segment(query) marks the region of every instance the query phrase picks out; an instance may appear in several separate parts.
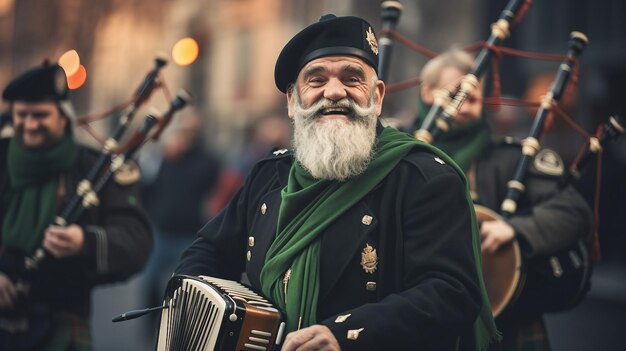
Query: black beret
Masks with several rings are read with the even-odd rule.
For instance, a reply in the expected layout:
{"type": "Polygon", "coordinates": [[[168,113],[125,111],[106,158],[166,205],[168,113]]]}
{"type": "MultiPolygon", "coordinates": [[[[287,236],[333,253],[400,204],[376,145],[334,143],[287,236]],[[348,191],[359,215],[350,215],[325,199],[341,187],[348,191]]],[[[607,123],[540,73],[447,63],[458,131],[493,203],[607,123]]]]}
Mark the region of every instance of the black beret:
{"type": "Polygon", "coordinates": [[[23,73],[8,84],[2,95],[3,99],[10,101],[14,101],[18,100],[31,102],[46,101],[50,100],[55,101],[64,100],[68,98],[68,88],[66,76],[64,70],[58,65],[46,65],[37,67],[23,73]]]}
{"type": "Polygon", "coordinates": [[[351,16],[339,17],[329,14],[321,17],[320,21],[307,27],[294,36],[283,48],[277,60],[275,68],[275,82],[277,87],[281,92],[286,93],[287,87],[295,82],[301,68],[307,63],[319,57],[338,55],[346,55],[358,57],[377,70],[378,64],[378,50],[377,39],[371,25],[361,18],[351,16]]]}

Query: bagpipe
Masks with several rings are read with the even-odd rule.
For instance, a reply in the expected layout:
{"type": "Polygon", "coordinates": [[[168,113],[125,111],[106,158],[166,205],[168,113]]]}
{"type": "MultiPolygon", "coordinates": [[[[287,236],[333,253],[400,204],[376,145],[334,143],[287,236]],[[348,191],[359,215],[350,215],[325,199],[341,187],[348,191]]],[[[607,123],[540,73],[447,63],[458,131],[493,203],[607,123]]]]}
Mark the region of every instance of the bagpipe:
{"type": "MultiPolygon", "coordinates": [[[[573,32],[566,56],[529,53],[498,46],[509,34],[509,28],[520,22],[530,3],[512,0],[506,6],[497,22],[492,25],[489,39],[478,47],[482,47],[469,73],[465,75],[454,89],[443,89],[434,92],[434,102],[422,124],[415,133],[416,138],[427,143],[432,143],[441,135],[450,129],[452,121],[470,92],[477,87],[480,79],[492,60],[494,97],[485,99],[483,104],[535,105],[531,103],[499,98],[500,89],[497,65],[502,53],[530,58],[561,61],[557,74],[545,98],[539,104],[532,131],[523,143],[522,157],[507,187],[507,196],[499,213],[475,204],[475,210],[479,222],[507,218],[516,212],[516,199],[524,190],[524,179],[531,161],[539,149],[539,138],[543,130],[544,121],[549,114],[555,113],[588,140],[569,172],[560,182],[561,189],[580,177],[580,170],[593,156],[601,153],[603,144],[623,134],[624,128],[620,116],[612,116],[603,128],[598,128],[597,136],[591,136],[578,126],[556,105],[573,72],[577,57],[583,50],[588,40],[582,33],[573,32]],[[587,154],[582,154],[588,145],[587,154]]],[[[589,253],[590,243],[581,239],[573,245],[553,255],[528,259],[522,255],[519,243],[515,240],[492,254],[482,253],[483,274],[494,316],[506,315],[527,316],[566,310],[578,304],[588,291],[593,257],[599,255],[595,252],[589,253]]],[[[400,34],[383,26],[382,35],[390,36],[426,56],[434,58],[437,54],[411,42],[400,34]]],[[[420,83],[420,78],[387,85],[387,92],[394,92],[420,83]]],[[[389,57],[381,57],[379,62],[390,61],[389,57]]],[[[597,229],[593,238],[597,244],[597,229]]]]}
{"type": "MultiPolygon", "coordinates": [[[[590,280],[593,262],[599,257],[599,249],[596,214],[595,227],[591,237],[591,242],[586,238],[579,238],[575,243],[550,255],[543,255],[530,258],[524,257],[516,240],[502,247],[495,253],[483,252],[482,256],[484,277],[494,316],[511,317],[532,317],[547,312],[558,312],[573,308],[582,300],[590,288],[590,280]]],[[[574,123],[557,105],[574,73],[577,58],[587,45],[588,40],[584,34],[572,31],[567,53],[560,65],[550,88],[540,103],[528,136],[522,140],[522,154],[516,165],[514,173],[508,182],[505,198],[498,213],[480,205],[474,205],[478,221],[504,220],[516,214],[518,199],[525,190],[524,182],[531,163],[540,149],[540,141],[546,120],[550,114],[556,113],[588,140],[576,160],[570,167],[569,172],[562,176],[558,186],[562,190],[580,177],[582,169],[594,155],[600,154],[604,145],[624,133],[623,122],[619,116],[611,116],[604,126],[599,128],[596,136],[591,136],[574,123]]]]}
{"type": "MultiPolygon", "coordinates": [[[[552,255],[534,257],[528,260],[524,259],[516,241],[503,246],[495,253],[483,252],[483,273],[494,316],[510,314],[517,316],[533,316],[548,312],[562,311],[573,307],[584,297],[590,286],[591,265],[586,238],[579,238],[576,243],[552,255]]],[[[519,197],[525,190],[525,179],[532,161],[540,149],[540,140],[545,122],[553,107],[561,98],[569,80],[577,57],[582,53],[588,41],[584,34],[572,31],[566,58],[561,64],[549,90],[543,98],[528,136],[522,142],[522,153],[511,179],[507,183],[507,191],[498,215],[480,206],[475,206],[479,221],[501,220],[510,218],[516,213],[519,197]]]]}
{"type": "MultiPolygon", "coordinates": [[[[98,195],[112,177],[116,177],[120,182],[124,183],[123,177],[137,167],[132,160],[139,148],[150,139],[156,140],[163,130],[169,123],[174,113],[186,106],[191,100],[191,95],[182,88],[172,100],[166,112],[160,115],[156,113],[150,113],[145,116],[143,123],[128,139],[123,147],[119,145],[131,126],[136,113],[140,106],[145,102],[160,83],[159,78],[159,72],[167,63],[166,59],[159,55],[155,59],[155,66],[146,76],[134,95],[133,100],[124,110],[112,135],[104,141],[102,151],[87,175],[79,183],[72,197],[68,201],[55,219],[55,225],[66,226],[76,222],[82,213],[89,208],[97,207],[100,201],[98,195]],[[157,125],[157,130],[152,129],[157,125]]],[[[29,270],[36,270],[49,257],[41,246],[30,256],[24,257],[24,269],[29,270]]],[[[79,121],[79,126],[89,122],[79,121]]]]}
{"type": "Polygon", "coordinates": [[[387,81],[393,47],[393,37],[388,34],[396,28],[398,22],[403,9],[401,3],[397,1],[384,1],[381,5],[381,14],[382,28],[380,37],[378,41],[379,52],[378,73],[378,78],[385,82],[387,81]]]}
{"type": "MultiPolygon", "coordinates": [[[[152,112],[148,113],[139,127],[134,128],[133,121],[138,110],[158,87],[164,88],[164,84],[160,77],[160,71],[167,63],[167,59],[162,55],[155,57],[155,65],[147,74],[129,102],[105,112],[101,116],[109,116],[123,108],[117,126],[110,137],[102,141],[102,150],[86,175],[78,184],[73,194],[65,204],[54,221],[54,225],[67,226],[76,223],[85,211],[97,207],[100,202],[99,195],[113,177],[120,184],[129,184],[135,181],[139,175],[137,166],[132,159],[141,147],[150,140],[156,140],[170,122],[175,113],[187,105],[191,100],[191,95],[183,89],[179,90],[174,98],[169,100],[169,107],[164,113],[152,112]],[[127,132],[134,129],[133,133],[127,137],[127,132]]],[[[10,347],[31,347],[42,338],[50,326],[49,311],[45,304],[31,301],[32,287],[45,267],[56,261],[41,245],[31,256],[12,250],[3,249],[0,259],[5,274],[11,278],[18,292],[18,300],[14,311],[2,313],[3,321],[14,321],[13,326],[8,323],[0,322],[0,349],[6,340],[10,347]]],[[[76,125],[88,128],[90,122],[97,119],[92,116],[77,118],[76,125]]]]}
{"type": "MultiPolygon", "coordinates": [[[[487,69],[491,59],[493,47],[503,42],[510,33],[510,28],[521,21],[532,1],[510,0],[496,22],[492,24],[489,38],[477,56],[470,72],[463,77],[460,84],[455,90],[439,89],[433,93],[434,102],[422,124],[414,134],[417,139],[430,144],[439,136],[449,130],[453,118],[457,113],[471,91],[477,88],[480,79],[487,69]]],[[[498,255],[496,259],[491,259],[483,254],[483,273],[494,316],[497,316],[508,302],[512,294],[510,286],[519,281],[521,261],[521,251],[517,242],[513,242],[505,255],[498,255]],[[504,281],[504,289],[498,289],[493,285],[501,286],[504,281]],[[505,270],[501,267],[513,267],[513,270],[505,270]]],[[[478,220],[486,220],[488,214],[495,219],[497,214],[485,208],[481,208],[482,212],[476,208],[478,220]]],[[[391,34],[405,44],[411,46],[407,39],[383,27],[383,37],[391,34]]],[[[436,56],[436,54],[415,45],[414,49],[430,57],[436,56]]],[[[398,84],[405,87],[421,81],[417,79],[398,84]]],[[[390,58],[381,56],[379,62],[388,62],[390,58]]],[[[390,91],[395,91],[392,86],[390,91]]]]}
{"type": "Polygon", "coordinates": [[[442,133],[448,131],[451,125],[453,117],[457,114],[462,105],[468,97],[469,93],[478,87],[480,79],[486,71],[493,55],[492,47],[501,43],[510,35],[510,28],[521,21],[531,3],[530,1],[518,0],[511,0],[500,14],[499,18],[491,27],[491,33],[484,46],[477,55],[472,68],[462,79],[458,88],[454,91],[450,91],[446,89],[441,89],[434,93],[434,102],[431,108],[420,127],[414,134],[416,138],[429,144],[442,133]]]}

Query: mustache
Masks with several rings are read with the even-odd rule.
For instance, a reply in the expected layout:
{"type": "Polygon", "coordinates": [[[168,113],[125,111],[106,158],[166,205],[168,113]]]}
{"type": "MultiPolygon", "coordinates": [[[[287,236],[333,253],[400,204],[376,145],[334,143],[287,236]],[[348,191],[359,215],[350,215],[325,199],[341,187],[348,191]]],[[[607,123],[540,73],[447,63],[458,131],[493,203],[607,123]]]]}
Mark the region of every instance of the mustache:
{"type": "Polygon", "coordinates": [[[337,101],[334,101],[326,98],[322,98],[310,106],[305,108],[299,100],[297,104],[299,108],[299,112],[307,119],[314,118],[319,118],[322,114],[322,110],[330,108],[337,108],[346,109],[349,116],[354,116],[356,103],[352,100],[347,97],[337,101]]]}
{"type": "Polygon", "coordinates": [[[307,108],[302,103],[298,95],[297,94],[293,108],[296,114],[300,116],[305,120],[312,120],[320,118],[322,115],[323,110],[330,108],[336,108],[345,109],[350,120],[359,120],[366,116],[373,115],[376,110],[376,106],[374,103],[374,97],[371,96],[367,106],[363,107],[358,104],[352,99],[348,97],[345,97],[340,100],[332,100],[325,98],[320,99],[307,108]]]}

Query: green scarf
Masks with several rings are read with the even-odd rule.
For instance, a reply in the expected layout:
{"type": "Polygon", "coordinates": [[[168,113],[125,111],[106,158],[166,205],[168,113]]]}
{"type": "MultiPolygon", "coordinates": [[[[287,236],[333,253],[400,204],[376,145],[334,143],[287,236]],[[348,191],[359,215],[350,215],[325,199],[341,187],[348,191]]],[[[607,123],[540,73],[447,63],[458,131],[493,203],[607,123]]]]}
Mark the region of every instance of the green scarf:
{"type": "MultiPolygon", "coordinates": [[[[487,146],[491,137],[491,130],[483,115],[478,121],[469,123],[464,125],[453,125],[449,131],[441,134],[432,144],[439,148],[451,157],[460,167],[466,173],[474,161],[483,151],[487,146]]],[[[418,115],[416,125],[421,126],[424,119],[430,110],[431,106],[419,99],[418,104],[418,115]]]]}
{"type": "Polygon", "coordinates": [[[41,244],[43,234],[46,227],[52,223],[56,214],[56,197],[58,177],[60,173],[74,165],[78,157],[78,148],[73,139],[70,135],[66,135],[59,143],[47,150],[31,150],[21,147],[14,138],[9,142],[7,160],[9,184],[2,195],[3,206],[5,210],[0,229],[1,241],[3,246],[17,249],[28,255],[32,254],[41,244]]]}
{"type": "MultiPolygon", "coordinates": [[[[315,179],[296,162],[292,165],[287,186],[281,192],[282,201],[279,212],[276,238],[269,248],[260,278],[263,292],[287,315],[287,332],[315,324],[319,291],[320,241],[319,234],[343,213],[358,202],[386,177],[405,155],[414,148],[431,151],[453,166],[465,181],[462,172],[451,159],[442,152],[431,146],[423,143],[406,134],[391,128],[385,128],[378,137],[375,149],[376,155],[367,170],[361,175],[344,182],[328,181],[315,179]],[[283,279],[289,268],[291,272],[286,297],[283,279]]],[[[492,317],[490,304],[485,291],[481,268],[480,244],[474,212],[472,210],[473,248],[482,295],[483,307],[474,325],[476,345],[478,350],[485,349],[493,339],[499,337],[492,317]]],[[[468,206],[473,209],[468,190],[466,191],[468,206]]]]}

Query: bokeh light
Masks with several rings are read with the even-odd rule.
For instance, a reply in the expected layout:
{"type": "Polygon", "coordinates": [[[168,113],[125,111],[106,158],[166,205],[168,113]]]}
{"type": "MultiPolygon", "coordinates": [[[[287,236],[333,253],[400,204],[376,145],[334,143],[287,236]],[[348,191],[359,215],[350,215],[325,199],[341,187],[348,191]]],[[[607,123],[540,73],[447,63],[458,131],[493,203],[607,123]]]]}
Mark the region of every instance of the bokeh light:
{"type": "Polygon", "coordinates": [[[0,16],[3,16],[7,14],[13,9],[14,1],[12,0],[0,0],[0,16]]]}
{"type": "Polygon", "coordinates": [[[178,40],[173,47],[172,52],[172,57],[175,63],[181,66],[185,66],[191,64],[196,60],[198,56],[199,48],[197,42],[192,38],[188,37],[178,40]]]}
{"type": "Polygon", "coordinates": [[[60,56],[58,64],[65,70],[67,77],[74,75],[79,69],[80,65],[80,58],[76,50],[71,49],[60,56]]]}
{"type": "Polygon", "coordinates": [[[85,67],[81,64],[80,64],[78,69],[77,70],[73,75],[69,76],[68,77],[68,87],[70,90],[74,90],[79,88],[85,83],[87,75],[85,67]]]}

